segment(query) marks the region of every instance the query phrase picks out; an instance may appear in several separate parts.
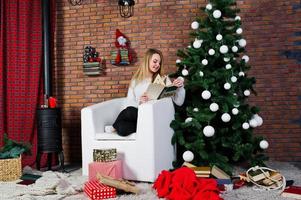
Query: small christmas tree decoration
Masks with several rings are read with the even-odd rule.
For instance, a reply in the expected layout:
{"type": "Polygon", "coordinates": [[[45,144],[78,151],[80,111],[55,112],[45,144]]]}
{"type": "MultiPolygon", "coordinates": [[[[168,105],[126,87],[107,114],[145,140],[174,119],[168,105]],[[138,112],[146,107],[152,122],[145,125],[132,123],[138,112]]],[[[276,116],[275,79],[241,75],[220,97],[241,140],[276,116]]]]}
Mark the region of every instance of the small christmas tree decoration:
{"type": "Polygon", "coordinates": [[[215,10],[213,13],[213,17],[216,19],[220,18],[221,16],[221,11],[219,10],[215,10]]]}
{"type": "Polygon", "coordinates": [[[239,111],[237,108],[233,108],[232,110],[232,114],[235,115],[236,115],[240,112],[239,111]]]}
{"type": "Polygon", "coordinates": [[[185,76],[187,76],[189,74],[188,70],[184,68],[182,71],[182,75],[185,76]]]}
{"type": "Polygon", "coordinates": [[[244,47],[245,47],[247,43],[245,39],[240,39],[239,42],[239,46],[244,47]]]}
{"type": "Polygon", "coordinates": [[[223,54],[229,53],[228,52],[228,47],[226,45],[222,45],[220,48],[220,52],[223,54]]]}
{"type": "Polygon", "coordinates": [[[229,62],[230,60],[230,58],[226,57],[225,57],[222,59],[226,62],[229,62]]]}
{"type": "Polygon", "coordinates": [[[208,64],[208,60],[207,59],[203,59],[202,62],[202,64],[206,66],[208,64]]]}
{"type": "Polygon", "coordinates": [[[245,55],[242,57],[242,61],[243,60],[246,62],[244,63],[248,63],[249,59],[249,56],[245,55]]]}
{"type": "Polygon", "coordinates": [[[242,28],[238,28],[236,31],[237,34],[242,34],[243,31],[242,28]]]}
{"type": "Polygon", "coordinates": [[[194,155],[190,150],[189,152],[188,150],[184,152],[182,156],[184,161],[186,162],[190,162],[193,161],[194,157],[194,155]]]}
{"type": "Polygon", "coordinates": [[[234,51],[234,53],[238,51],[238,47],[237,46],[233,46],[231,49],[233,53],[234,51]]]}
{"type": "Polygon", "coordinates": [[[198,112],[200,110],[198,108],[194,108],[193,110],[194,112],[198,112]]]}
{"type": "Polygon", "coordinates": [[[224,67],[227,69],[231,69],[232,67],[232,65],[230,64],[228,64],[224,67]]]}
{"type": "Polygon", "coordinates": [[[178,59],[176,61],[177,64],[181,63],[181,61],[182,60],[178,59]]]}
{"type": "Polygon", "coordinates": [[[244,93],[245,96],[249,96],[250,94],[250,90],[245,90],[244,93]]]}
{"type": "Polygon", "coordinates": [[[220,41],[221,39],[222,41],[223,37],[221,34],[217,34],[219,35],[216,35],[216,40],[220,41]]]}
{"type": "Polygon", "coordinates": [[[193,118],[189,117],[187,119],[186,117],[185,123],[188,123],[192,121],[192,119],[193,118]]]}
{"type": "Polygon", "coordinates": [[[215,131],[215,130],[212,126],[208,125],[205,127],[204,126],[203,133],[206,137],[212,137],[214,135],[215,131]]]}
{"type": "Polygon", "coordinates": [[[224,89],[229,90],[231,88],[231,84],[227,82],[227,83],[224,84],[224,89]]]}
{"type": "Polygon", "coordinates": [[[250,121],[249,119],[249,125],[253,128],[257,127],[258,125],[256,120],[255,119],[251,119],[250,121]]]}
{"type": "Polygon", "coordinates": [[[260,141],[260,144],[259,145],[261,149],[267,149],[269,147],[269,143],[265,140],[260,141]]]}
{"type": "Polygon", "coordinates": [[[229,122],[231,120],[231,116],[227,113],[223,113],[225,114],[222,114],[221,118],[223,122],[229,122]]]}
{"type": "Polygon", "coordinates": [[[242,128],[246,130],[249,129],[250,126],[249,123],[245,122],[242,124],[242,128]]]}
{"type": "Polygon", "coordinates": [[[245,77],[245,73],[241,71],[239,72],[239,76],[243,77],[244,75],[245,77]]]}
{"type": "Polygon", "coordinates": [[[257,125],[260,126],[263,124],[263,119],[257,114],[256,114],[253,116],[256,121],[257,121],[257,125]]]}
{"type": "Polygon", "coordinates": [[[211,103],[209,108],[211,108],[209,109],[213,112],[216,112],[219,108],[218,104],[216,103],[211,103]]]}
{"type": "Polygon", "coordinates": [[[203,40],[200,40],[196,39],[193,43],[193,47],[197,49],[201,47],[203,40]]]}
{"type": "Polygon", "coordinates": [[[212,3],[211,5],[210,3],[206,5],[206,9],[208,10],[212,10],[212,3]]]}
{"type": "Polygon", "coordinates": [[[210,49],[208,52],[209,55],[214,55],[215,54],[215,50],[214,49],[210,49]]]}
{"type": "Polygon", "coordinates": [[[236,21],[240,21],[241,19],[241,17],[240,16],[236,16],[235,19],[236,21]]]}
{"type": "Polygon", "coordinates": [[[194,21],[193,23],[192,21],[191,28],[195,30],[199,28],[199,23],[196,21],[194,21]]]}
{"type": "Polygon", "coordinates": [[[237,77],[235,76],[233,76],[232,75],[231,80],[233,83],[237,82],[237,77]]]}
{"type": "Polygon", "coordinates": [[[201,70],[199,73],[200,77],[203,77],[204,75],[204,74],[201,70]]]}
{"type": "Polygon", "coordinates": [[[205,89],[202,93],[202,98],[206,100],[210,98],[211,96],[211,95],[210,91],[206,90],[205,89]]]}

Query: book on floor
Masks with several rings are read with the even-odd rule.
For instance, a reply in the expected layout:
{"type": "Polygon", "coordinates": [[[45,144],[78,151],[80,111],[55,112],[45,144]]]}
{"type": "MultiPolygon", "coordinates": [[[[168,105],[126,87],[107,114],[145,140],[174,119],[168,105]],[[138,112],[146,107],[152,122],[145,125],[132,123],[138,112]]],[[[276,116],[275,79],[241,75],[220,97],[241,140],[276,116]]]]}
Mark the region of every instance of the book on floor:
{"type": "Polygon", "coordinates": [[[208,166],[202,166],[198,167],[191,167],[192,171],[193,169],[196,174],[210,175],[211,171],[211,168],[208,166]]]}
{"type": "Polygon", "coordinates": [[[149,99],[153,100],[160,99],[165,97],[169,97],[175,95],[177,88],[176,86],[173,86],[171,82],[167,76],[163,77],[162,77],[158,74],[154,81],[148,87],[146,92],[149,98],[149,99]]]}
{"type": "Polygon", "coordinates": [[[230,179],[230,176],[222,170],[215,165],[211,168],[211,174],[215,177],[221,179],[230,179]]]}
{"type": "Polygon", "coordinates": [[[267,170],[262,170],[256,169],[258,170],[250,171],[249,172],[249,178],[253,180],[255,182],[265,179],[265,178],[270,176],[270,172],[267,170]]]}
{"type": "Polygon", "coordinates": [[[281,194],[282,197],[287,197],[297,199],[301,199],[301,186],[290,186],[284,190],[281,194]]]}

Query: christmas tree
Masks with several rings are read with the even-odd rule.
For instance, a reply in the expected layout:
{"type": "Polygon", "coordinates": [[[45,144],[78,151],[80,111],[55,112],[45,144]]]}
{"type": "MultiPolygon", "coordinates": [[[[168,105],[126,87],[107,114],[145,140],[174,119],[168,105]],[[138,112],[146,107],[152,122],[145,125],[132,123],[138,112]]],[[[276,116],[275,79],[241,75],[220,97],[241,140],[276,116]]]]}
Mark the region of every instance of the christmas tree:
{"type": "Polygon", "coordinates": [[[248,104],[247,100],[248,96],[252,93],[256,94],[253,88],[255,81],[255,77],[249,77],[247,72],[250,68],[248,63],[249,57],[245,54],[246,40],[242,37],[241,18],[237,15],[240,9],[237,9],[235,0],[213,0],[201,9],[207,16],[198,18],[191,24],[192,31],[191,35],[193,39],[190,46],[182,50],[178,50],[178,56],[182,59],[177,59],[177,63],[178,69],[175,75],[185,77],[186,100],[183,106],[176,109],[176,116],[171,125],[175,132],[172,141],[173,144],[177,144],[178,158],[174,164],[176,168],[183,163],[183,159],[196,165],[216,165],[231,174],[233,164],[246,162],[250,165],[264,165],[264,161],[268,159],[263,153],[264,149],[268,148],[268,142],[261,137],[253,135],[253,129],[258,126],[262,125],[263,121],[259,114],[259,108],[248,104]]]}

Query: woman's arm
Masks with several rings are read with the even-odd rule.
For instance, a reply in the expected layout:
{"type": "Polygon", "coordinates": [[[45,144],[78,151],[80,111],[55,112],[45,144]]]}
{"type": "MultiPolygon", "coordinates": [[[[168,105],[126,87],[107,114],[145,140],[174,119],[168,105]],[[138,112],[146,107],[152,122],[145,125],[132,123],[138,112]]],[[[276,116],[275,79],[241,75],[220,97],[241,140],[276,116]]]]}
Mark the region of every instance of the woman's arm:
{"type": "Polygon", "coordinates": [[[124,103],[124,108],[131,106],[136,107],[138,107],[139,103],[137,101],[136,96],[134,92],[134,85],[135,85],[133,81],[132,81],[129,86],[128,93],[127,91],[127,96],[124,103]]]}

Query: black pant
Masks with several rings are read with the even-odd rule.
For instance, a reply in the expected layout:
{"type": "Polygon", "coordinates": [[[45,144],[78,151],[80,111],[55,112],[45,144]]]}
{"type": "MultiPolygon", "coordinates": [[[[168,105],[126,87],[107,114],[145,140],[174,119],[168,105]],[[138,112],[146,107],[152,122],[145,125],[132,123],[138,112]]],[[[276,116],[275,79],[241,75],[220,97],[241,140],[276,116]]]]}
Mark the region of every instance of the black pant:
{"type": "Polygon", "coordinates": [[[132,133],[136,132],[137,124],[138,113],[138,109],[135,107],[127,107],[127,108],[121,111],[113,125],[113,127],[117,130],[117,134],[121,136],[127,136],[131,134],[132,133]]]}

